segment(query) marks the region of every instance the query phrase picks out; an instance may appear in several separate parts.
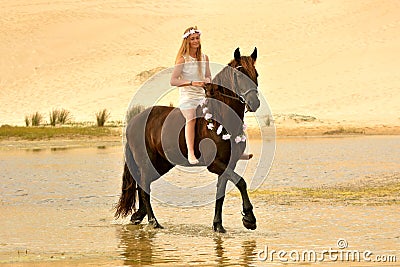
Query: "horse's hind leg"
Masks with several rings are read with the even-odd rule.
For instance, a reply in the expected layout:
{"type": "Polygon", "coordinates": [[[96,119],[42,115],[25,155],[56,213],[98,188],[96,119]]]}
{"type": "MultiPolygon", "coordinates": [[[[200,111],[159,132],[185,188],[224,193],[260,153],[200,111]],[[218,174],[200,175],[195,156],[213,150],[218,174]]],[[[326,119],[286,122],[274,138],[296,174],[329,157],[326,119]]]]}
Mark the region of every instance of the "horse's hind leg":
{"type": "Polygon", "coordinates": [[[139,204],[139,208],[131,217],[131,222],[136,225],[141,223],[144,218],[147,214],[146,208],[141,194],[142,189],[139,186],[138,188],[138,194],[139,204]]]}
{"type": "Polygon", "coordinates": [[[215,212],[213,223],[213,229],[215,232],[224,233],[226,232],[222,224],[222,209],[224,201],[227,182],[228,181],[225,176],[221,175],[223,176],[218,176],[217,191],[216,197],[215,212]]]}
{"type": "Polygon", "coordinates": [[[150,225],[155,228],[163,228],[158,222],[156,218],[155,217],[150,201],[150,194],[148,194],[145,190],[141,189],[140,191],[144,206],[145,206],[146,212],[148,216],[149,225],[150,225]]]}

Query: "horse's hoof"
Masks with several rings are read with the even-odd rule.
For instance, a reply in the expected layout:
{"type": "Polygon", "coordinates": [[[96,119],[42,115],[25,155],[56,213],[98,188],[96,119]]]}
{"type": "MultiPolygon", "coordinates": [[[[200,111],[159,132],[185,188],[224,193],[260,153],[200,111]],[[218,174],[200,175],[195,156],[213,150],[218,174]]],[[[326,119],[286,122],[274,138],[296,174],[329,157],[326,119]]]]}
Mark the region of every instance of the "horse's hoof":
{"type": "Polygon", "coordinates": [[[244,219],[246,218],[242,218],[242,220],[244,227],[250,230],[255,230],[257,228],[256,223],[257,222],[250,222],[246,220],[244,219]]]}
{"type": "Polygon", "coordinates": [[[142,220],[131,220],[132,224],[137,225],[141,224],[142,220]]]}
{"type": "Polygon", "coordinates": [[[148,225],[155,229],[164,229],[164,227],[159,224],[156,219],[152,219],[151,221],[150,219],[148,225]]]}
{"type": "Polygon", "coordinates": [[[254,215],[252,210],[250,210],[243,212],[243,216],[242,220],[244,227],[251,230],[255,230],[257,228],[256,223],[256,219],[254,215]]]}
{"type": "Polygon", "coordinates": [[[213,228],[214,232],[222,233],[226,233],[226,231],[222,225],[222,223],[213,223],[213,228]]]}
{"type": "Polygon", "coordinates": [[[146,215],[146,213],[142,213],[138,211],[134,213],[131,217],[131,222],[135,225],[136,225],[140,224],[146,215]]]}

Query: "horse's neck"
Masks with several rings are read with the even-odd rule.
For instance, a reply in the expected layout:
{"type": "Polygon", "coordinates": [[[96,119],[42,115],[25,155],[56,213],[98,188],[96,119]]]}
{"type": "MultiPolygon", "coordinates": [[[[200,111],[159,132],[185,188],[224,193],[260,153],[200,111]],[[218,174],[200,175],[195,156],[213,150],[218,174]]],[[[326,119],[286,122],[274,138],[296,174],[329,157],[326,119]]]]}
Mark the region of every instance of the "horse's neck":
{"type": "Polygon", "coordinates": [[[218,86],[216,90],[224,94],[232,95],[233,98],[222,96],[219,98],[214,98],[220,102],[217,107],[219,117],[221,118],[222,124],[226,123],[233,124],[229,126],[234,129],[237,128],[239,132],[242,130],[243,122],[245,107],[241,102],[236,99],[238,96],[232,93],[234,84],[232,74],[230,71],[231,66],[227,66],[220,71],[214,78],[212,83],[218,86]],[[235,114],[232,113],[229,109],[233,110],[235,114]],[[240,123],[237,122],[239,116],[240,123]]]}
{"type": "MultiPolygon", "coordinates": [[[[224,96],[222,96],[217,102],[221,124],[228,128],[233,130],[232,134],[240,134],[242,131],[244,116],[245,107],[240,101],[224,96]]],[[[218,90],[224,90],[220,85],[218,90]]],[[[224,89],[227,90],[229,89],[224,89]]]]}
{"type": "Polygon", "coordinates": [[[236,114],[240,119],[243,124],[244,117],[245,107],[239,100],[238,100],[226,97],[225,96],[224,103],[226,108],[228,109],[228,107],[234,110],[236,114]]]}
{"type": "Polygon", "coordinates": [[[220,86],[227,88],[233,88],[233,78],[230,72],[229,72],[231,67],[229,66],[225,66],[221,71],[217,73],[212,82],[217,85],[220,86]]]}

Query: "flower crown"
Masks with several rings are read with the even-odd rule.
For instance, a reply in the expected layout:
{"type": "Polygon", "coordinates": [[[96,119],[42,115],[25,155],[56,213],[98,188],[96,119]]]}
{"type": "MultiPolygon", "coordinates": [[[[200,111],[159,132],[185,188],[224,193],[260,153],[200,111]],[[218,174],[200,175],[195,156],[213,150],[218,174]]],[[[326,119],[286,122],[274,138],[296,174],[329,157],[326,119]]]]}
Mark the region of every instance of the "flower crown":
{"type": "Polygon", "coordinates": [[[197,33],[200,35],[201,35],[201,31],[196,29],[192,29],[190,30],[184,34],[183,34],[182,38],[185,39],[192,34],[197,33]]]}

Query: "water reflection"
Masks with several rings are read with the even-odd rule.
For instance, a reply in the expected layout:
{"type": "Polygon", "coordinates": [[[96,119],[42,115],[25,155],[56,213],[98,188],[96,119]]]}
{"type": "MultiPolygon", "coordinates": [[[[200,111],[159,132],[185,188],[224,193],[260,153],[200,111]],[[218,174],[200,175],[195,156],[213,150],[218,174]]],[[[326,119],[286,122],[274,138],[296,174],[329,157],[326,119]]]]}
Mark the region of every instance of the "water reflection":
{"type": "Polygon", "coordinates": [[[65,151],[71,148],[67,147],[53,147],[52,146],[51,151],[55,152],[56,151],[65,151]]]}
{"type": "Polygon", "coordinates": [[[120,255],[123,257],[124,265],[150,264],[154,263],[153,254],[153,240],[157,234],[157,231],[151,231],[147,229],[142,225],[126,225],[121,227],[117,228],[117,236],[119,237],[120,243],[118,247],[120,251],[120,255]]]}
{"type": "Polygon", "coordinates": [[[246,240],[242,242],[242,251],[243,249],[242,256],[242,261],[244,266],[253,266],[255,265],[257,260],[256,255],[257,242],[254,240],[246,240]]]}
{"type": "MultiPolygon", "coordinates": [[[[254,266],[257,264],[256,253],[257,244],[256,240],[243,240],[240,245],[240,247],[234,243],[226,242],[228,244],[225,244],[224,237],[220,235],[214,237],[215,248],[214,246],[216,258],[216,262],[218,266],[234,265],[245,266],[254,266]]],[[[228,241],[233,241],[232,239],[228,241]]]]}
{"type": "Polygon", "coordinates": [[[31,149],[26,149],[27,152],[41,152],[45,151],[45,149],[39,148],[33,148],[31,149]]]}
{"type": "Polygon", "coordinates": [[[223,264],[229,262],[229,259],[225,254],[224,242],[221,236],[219,235],[218,235],[214,237],[215,247],[215,249],[216,261],[218,265],[225,265],[223,264]]]}
{"type": "MultiPolygon", "coordinates": [[[[54,147],[39,147],[29,148],[23,149],[27,152],[49,152],[47,151],[56,152],[61,152],[71,150],[81,149],[79,147],[71,146],[56,146],[54,147]]],[[[95,147],[99,150],[106,150],[108,146],[104,145],[99,145],[95,147]]]]}
{"type": "Polygon", "coordinates": [[[172,263],[177,264],[185,264],[189,263],[198,264],[204,264],[222,266],[253,266],[257,264],[256,254],[257,242],[253,239],[247,240],[248,236],[237,236],[214,234],[209,227],[207,233],[203,231],[204,226],[198,225],[198,229],[197,233],[185,231],[187,228],[176,226],[171,226],[161,230],[150,229],[147,225],[124,225],[116,227],[117,237],[119,240],[118,251],[125,266],[160,264],[172,263]]]}

